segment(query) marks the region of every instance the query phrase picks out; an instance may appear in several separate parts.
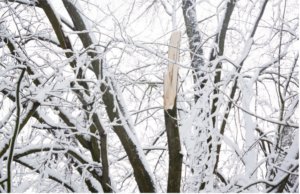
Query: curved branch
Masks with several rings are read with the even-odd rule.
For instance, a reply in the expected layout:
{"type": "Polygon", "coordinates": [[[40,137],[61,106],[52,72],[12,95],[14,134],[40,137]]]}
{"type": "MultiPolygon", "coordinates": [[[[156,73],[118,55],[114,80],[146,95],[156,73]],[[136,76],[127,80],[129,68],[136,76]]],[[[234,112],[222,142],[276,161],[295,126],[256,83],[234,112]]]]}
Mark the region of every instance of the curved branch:
{"type": "Polygon", "coordinates": [[[20,89],[21,85],[26,69],[24,68],[21,73],[17,83],[16,94],[16,118],[15,127],[12,138],[10,141],[9,146],[9,154],[7,164],[7,192],[10,193],[11,193],[11,183],[12,179],[11,174],[11,166],[13,159],[13,155],[15,143],[17,136],[21,127],[20,126],[20,114],[21,110],[20,99],[20,89]]]}
{"type": "MultiPolygon", "coordinates": [[[[237,0],[230,0],[229,2],[228,0],[227,7],[225,13],[224,18],[222,22],[222,26],[216,37],[215,42],[217,45],[218,43],[218,50],[217,48],[218,53],[217,54],[214,48],[213,48],[210,55],[210,60],[208,61],[212,61],[216,59],[217,55],[220,56],[222,56],[224,52],[224,48],[226,37],[226,35],[228,28],[231,16],[235,7],[236,1],[237,0]]],[[[221,80],[221,74],[222,66],[222,62],[219,62],[217,65],[215,70],[214,83],[216,86],[221,80]]],[[[217,97],[213,99],[211,111],[211,115],[214,115],[217,109],[218,98],[217,97]]],[[[213,126],[216,127],[216,116],[214,116],[212,118],[213,126]]],[[[215,88],[214,93],[214,95],[217,96],[218,92],[215,88]]]]}

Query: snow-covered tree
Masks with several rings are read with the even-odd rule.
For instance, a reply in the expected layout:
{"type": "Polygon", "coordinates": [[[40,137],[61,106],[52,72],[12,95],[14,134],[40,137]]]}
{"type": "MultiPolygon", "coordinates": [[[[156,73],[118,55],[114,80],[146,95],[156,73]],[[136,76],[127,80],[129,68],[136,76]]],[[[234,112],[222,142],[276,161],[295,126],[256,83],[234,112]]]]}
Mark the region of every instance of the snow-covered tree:
{"type": "Polygon", "coordinates": [[[214,1],[198,0],[102,0],[0,0],[0,192],[217,192],[299,192],[299,120],[298,95],[299,86],[298,73],[298,0],[218,0],[214,1]]]}

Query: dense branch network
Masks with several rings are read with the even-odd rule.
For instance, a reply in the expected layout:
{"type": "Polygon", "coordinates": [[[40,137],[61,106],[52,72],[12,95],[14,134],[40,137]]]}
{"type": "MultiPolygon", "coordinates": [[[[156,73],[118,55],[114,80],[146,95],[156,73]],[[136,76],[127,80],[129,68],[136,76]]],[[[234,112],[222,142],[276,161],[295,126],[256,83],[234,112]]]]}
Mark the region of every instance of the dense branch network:
{"type": "Polygon", "coordinates": [[[298,24],[297,1],[281,1],[255,0],[251,1],[151,0],[120,1],[72,0],[51,1],[47,0],[9,0],[0,2],[0,192],[162,192],[299,192],[299,138],[298,115],[299,107],[298,52],[296,48],[298,24]]]}

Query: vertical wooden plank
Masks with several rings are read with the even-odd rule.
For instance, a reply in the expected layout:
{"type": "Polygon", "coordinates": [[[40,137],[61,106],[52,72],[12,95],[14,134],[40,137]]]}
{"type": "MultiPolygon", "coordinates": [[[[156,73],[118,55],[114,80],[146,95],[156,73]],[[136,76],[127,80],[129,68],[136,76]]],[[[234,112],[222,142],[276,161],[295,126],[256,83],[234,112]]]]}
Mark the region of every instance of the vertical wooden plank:
{"type": "Polygon", "coordinates": [[[176,96],[177,92],[177,88],[178,68],[179,68],[177,64],[179,60],[179,56],[180,52],[179,52],[181,37],[181,33],[180,31],[176,31],[172,33],[170,41],[168,53],[168,59],[173,62],[169,62],[167,71],[165,75],[164,82],[164,108],[165,110],[172,109],[175,103],[176,96]]]}

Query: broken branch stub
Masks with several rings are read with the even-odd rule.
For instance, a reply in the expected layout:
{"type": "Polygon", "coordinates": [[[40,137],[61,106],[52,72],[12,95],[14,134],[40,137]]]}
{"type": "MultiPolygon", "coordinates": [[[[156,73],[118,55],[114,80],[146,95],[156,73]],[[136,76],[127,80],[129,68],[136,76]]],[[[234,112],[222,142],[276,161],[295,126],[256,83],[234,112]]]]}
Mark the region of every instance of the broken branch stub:
{"type": "Polygon", "coordinates": [[[164,78],[164,110],[173,109],[174,106],[177,93],[177,88],[178,68],[179,68],[177,64],[179,60],[180,49],[181,33],[180,31],[176,31],[172,33],[170,40],[169,48],[168,53],[169,62],[167,71],[164,78]]]}

